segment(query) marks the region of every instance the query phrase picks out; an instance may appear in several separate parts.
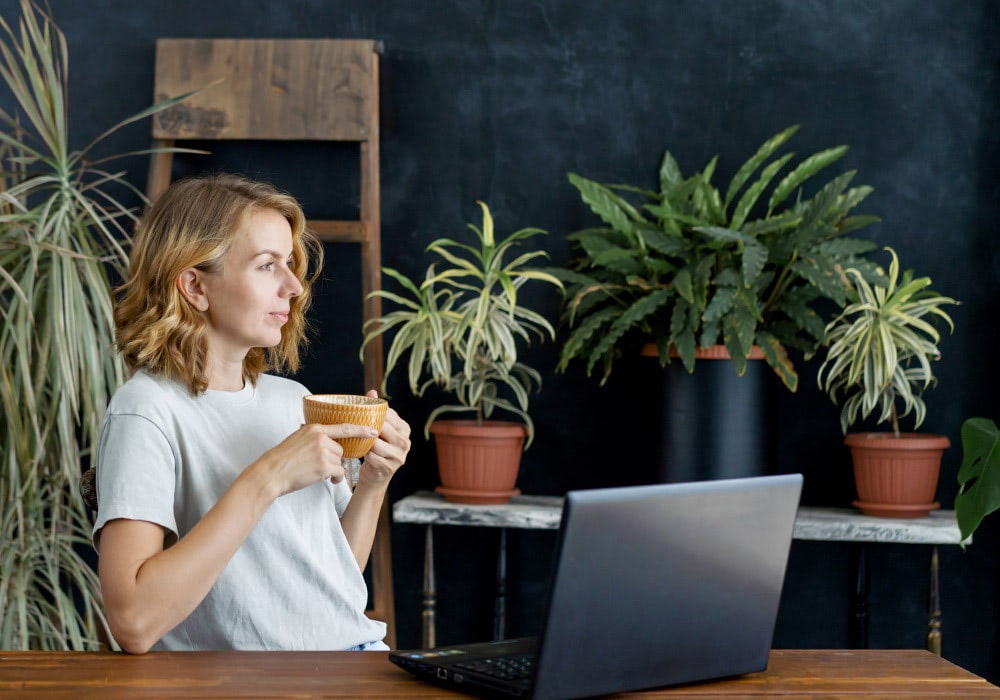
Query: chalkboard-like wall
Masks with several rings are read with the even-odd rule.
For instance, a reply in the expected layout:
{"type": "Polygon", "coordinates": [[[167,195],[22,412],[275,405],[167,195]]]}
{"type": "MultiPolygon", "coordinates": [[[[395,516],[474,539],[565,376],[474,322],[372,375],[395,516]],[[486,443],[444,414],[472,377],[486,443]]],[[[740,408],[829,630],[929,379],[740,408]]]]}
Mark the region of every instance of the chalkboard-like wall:
{"type": "MultiPolygon", "coordinates": [[[[662,150],[669,148],[688,172],[720,154],[719,173],[725,178],[763,139],[794,122],[802,126],[793,143],[799,154],[842,143],[852,147],[843,163],[876,189],[863,210],[883,217],[868,233],[898,251],[904,264],[932,277],[937,289],[963,301],[954,313],[957,332],[946,339],[924,429],[949,435],[955,446],[946,454],[938,499],[951,508],[960,456],[958,427],[966,416],[1000,414],[998,373],[990,361],[1000,282],[998,197],[1000,6],[987,0],[855,0],[655,0],[429,1],[423,2],[301,0],[285,3],[174,0],[169,3],[51,0],[52,11],[69,39],[72,130],[81,145],[113,122],[150,104],[156,37],[372,38],[382,41],[382,209],[384,262],[412,275],[428,264],[422,249],[434,236],[459,234],[478,217],[476,199],[489,202],[501,231],[536,225],[551,231],[543,243],[557,265],[569,257],[565,234],[594,221],[565,179],[570,170],[596,179],[652,186],[662,150]]],[[[648,482],[654,478],[659,416],[658,373],[652,361],[622,362],[605,387],[576,368],[555,375],[557,345],[533,346],[526,355],[544,373],[544,390],[532,403],[539,437],[524,459],[520,487],[527,493],[560,494],[568,489],[648,482]]],[[[854,490],[835,408],[815,387],[816,361],[801,363],[802,384],[794,396],[771,382],[767,421],[774,444],[773,472],[803,471],[807,505],[847,505],[854,490]]],[[[945,657],[998,681],[998,517],[985,523],[971,548],[941,550],[945,657]]],[[[203,160],[181,159],[178,173],[220,168],[272,179],[301,198],[312,217],[337,216],[358,206],[353,154],[337,146],[317,149],[299,144],[232,144],[203,160]]],[[[775,643],[785,647],[836,647],[848,645],[853,552],[847,545],[795,543],[775,643]]],[[[331,248],[314,316],[318,332],[300,379],[317,391],[361,389],[355,250],[331,248]]],[[[494,533],[440,528],[438,534],[439,642],[457,642],[490,635],[494,533]]],[[[871,645],[881,647],[923,646],[929,551],[921,547],[871,546],[871,645]]],[[[535,632],[554,539],[547,533],[512,533],[509,554],[511,635],[535,632]]],[[[396,525],[392,534],[400,644],[418,644],[422,530],[396,525]]],[[[391,488],[391,500],[436,484],[432,448],[418,439],[410,463],[391,488]]],[[[389,385],[395,406],[421,428],[430,404],[413,400],[398,379],[389,385]]],[[[111,151],[135,150],[147,144],[148,124],[127,127],[110,141],[111,151]]],[[[533,292],[542,311],[555,319],[559,299],[547,291],[533,292]]],[[[125,164],[134,183],[144,187],[146,160],[132,157],[125,164]]],[[[16,2],[2,0],[0,11],[9,22],[17,17],[16,2]]]]}

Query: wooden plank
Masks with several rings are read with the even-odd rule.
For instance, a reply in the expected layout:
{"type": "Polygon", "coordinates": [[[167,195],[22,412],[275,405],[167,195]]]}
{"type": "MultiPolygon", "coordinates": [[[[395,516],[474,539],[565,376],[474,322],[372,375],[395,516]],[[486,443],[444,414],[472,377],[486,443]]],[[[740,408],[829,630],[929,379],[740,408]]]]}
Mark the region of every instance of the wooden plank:
{"type": "Polygon", "coordinates": [[[364,222],[356,220],[308,220],[307,225],[320,240],[330,243],[360,243],[368,238],[367,228],[364,222]]]}
{"type": "MultiPolygon", "coordinates": [[[[361,274],[364,322],[382,316],[381,298],[370,296],[373,291],[381,288],[381,231],[380,208],[380,163],[379,104],[377,91],[374,91],[368,105],[369,110],[368,119],[372,133],[371,138],[360,144],[361,220],[366,223],[368,235],[362,244],[361,255],[361,274]]],[[[365,387],[381,389],[384,375],[384,353],[382,336],[378,336],[364,348],[364,371],[365,387]]],[[[378,56],[374,54],[372,62],[373,77],[377,86],[379,65],[378,56]]]]}
{"type": "Polygon", "coordinates": [[[391,521],[388,502],[384,501],[381,508],[370,560],[372,584],[373,607],[369,615],[388,624],[384,642],[394,650],[397,646],[391,553],[391,521]]]}
{"type": "MultiPolygon", "coordinates": [[[[461,698],[469,696],[424,683],[389,662],[385,652],[161,652],[138,656],[101,652],[0,652],[0,698],[29,697],[38,700],[106,700],[177,697],[202,698],[461,698]]],[[[772,650],[767,670],[738,677],[629,694],[636,698],[716,697],[795,697],[840,698],[886,697],[913,698],[1000,697],[1000,687],[924,650],[772,650]]],[[[669,644],[661,652],[669,655],[669,644]]]]}
{"type": "Polygon", "coordinates": [[[370,126],[371,102],[376,98],[373,77],[376,42],[369,40],[175,39],[158,39],[154,96],[157,101],[195,90],[202,91],[153,117],[153,137],[160,139],[245,139],[366,141],[373,137],[370,126]]]}
{"type": "MultiPolygon", "coordinates": [[[[168,188],[171,179],[173,156],[172,152],[159,150],[151,154],[150,166],[149,170],[146,193],[151,201],[156,199],[168,188]]],[[[173,147],[174,143],[169,139],[156,139],[153,144],[153,149],[164,149],[173,147]]]]}

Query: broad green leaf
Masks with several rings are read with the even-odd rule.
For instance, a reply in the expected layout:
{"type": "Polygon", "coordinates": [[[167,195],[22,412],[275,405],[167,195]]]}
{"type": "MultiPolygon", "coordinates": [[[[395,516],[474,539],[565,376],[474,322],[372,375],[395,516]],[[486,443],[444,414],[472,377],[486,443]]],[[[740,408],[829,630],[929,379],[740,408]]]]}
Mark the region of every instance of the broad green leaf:
{"type": "Polygon", "coordinates": [[[604,357],[625,334],[649,315],[657,312],[670,297],[667,290],[661,289],[639,299],[628,308],[611,324],[603,338],[599,339],[591,351],[587,361],[587,371],[589,375],[597,361],[604,357]]]}
{"type": "Polygon", "coordinates": [[[673,286],[677,293],[686,301],[691,304],[695,304],[692,276],[691,271],[685,268],[678,271],[673,282],[673,286]]]}
{"type": "Polygon", "coordinates": [[[681,171],[676,161],[670,152],[666,151],[664,154],[659,171],[660,192],[664,192],[679,183],[683,178],[681,171]]]}
{"type": "Polygon", "coordinates": [[[774,211],[788,196],[819,171],[840,159],[847,151],[847,146],[839,146],[830,149],[826,149],[810,156],[804,160],[785,177],[781,180],[772,193],[768,203],[768,212],[774,211]]]}
{"type": "Polygon", "coordinates": [[[736,295],[734,288],[723,287],[716,290],[705,311],[702,317],[705,322],[710,323],[719,321],[732,307],[734,303],[736,295]]]}
{"type": "Polygon", "coordinates": [[[798,125],[794,125],[770,138],[759,147],[756,153],[747,160],[738,170],[736,174],[732,179],[725,198],[725,207],[728,207],[742,187],[759,167],[798,130],[798,125]]]}
{"type": "Polygon", "coordinates": [[[634,222],[641,220],[641,216],[634,207],[607,187],[573,173],[568,176],[570,181],[579,191],[582,199],[604,222],[633,239],[634,222]]]}
{"type": "Polygon", "coordinates": [[[777,174],[793,156],[793,154],[787,154],[768,165],[762,172],[760,176],[743,194],[738,201],[734,209],[733,214],[729,223],[729,227],[740,231],[747,217],[763,192],[777,174]]]}
{"type": "Polygon", "coordinates": [[[986,418],[970,418],[963,422],[961,430],[962,462],[958,473],[959,493],[955,499],[955,509],[962,539],[968,539],[986,516],[1000,508],[1000,434],[994,421],[986,418]]]}
{"type": "Polygon", "coordinates": [[[773,369],[788,389],[793,392],[797,391],[798,377],[785,349],[777,339],[765,331],[757,333],[756,343],[761,349],[769,366],[773,369]]]}

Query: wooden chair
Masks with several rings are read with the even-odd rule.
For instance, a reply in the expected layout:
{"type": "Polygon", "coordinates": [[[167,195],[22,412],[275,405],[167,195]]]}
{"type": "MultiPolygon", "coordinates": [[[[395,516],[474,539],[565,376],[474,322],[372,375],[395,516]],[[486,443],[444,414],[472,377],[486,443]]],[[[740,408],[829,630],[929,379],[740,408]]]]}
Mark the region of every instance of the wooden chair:
{"type": "MultiPolygon", "coordinates": [[[[367,295],[381,286],[379,158],[379,43],[371,40],[158,39],[156,53],[155,94],[158,100],[196,90],[196,94],[153,117],[153,146],[170,147],[180,140],[248,140],[357,142],[360,149],[360,215],[357,220],[341,221],[309,220],[309,227],[325,242],[360,243],[363,321],[381,316],[380,300],[367,295]]],[[[395,649],[396,639],[388,502],[381,511],[370,563],[373,607],[367,614],[388,624],[386,642],[395,649]]],[[[147,194],[153,200],[168,187],[172,175],[173,153],[156,151],[151,158],[147,194]]],[[[364,387],[381,387],[383,376],[383,347],[380,339],[367,344],[364,357],[364,387]]]]}

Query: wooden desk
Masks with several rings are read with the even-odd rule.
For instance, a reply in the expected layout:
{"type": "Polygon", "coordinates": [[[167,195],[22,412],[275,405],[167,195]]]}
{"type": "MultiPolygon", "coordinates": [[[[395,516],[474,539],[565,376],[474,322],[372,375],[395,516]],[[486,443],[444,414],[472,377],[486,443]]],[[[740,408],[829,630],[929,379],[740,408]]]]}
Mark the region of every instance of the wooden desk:
{"type": "MultiPolygon", "coordinates": [[[[938,510],[923,518],[903,519],[872,517],[851,509],[799,507],[792,536],[799,540],[857,543],[857,575],[853,619],[855,624],[854,647],[867,648],[867,600],[868,586],[865,547],[870,543],[924,544],[933,546],[930,564],[931,593],[928,609],[928,648],[941,655],[941,608],[937,593],[938,566],[937,545],[959,545],[961,539],[954,511],[938,510]]],[[[422,647],[436,646],[436,591],[433,549],[433,525],[451,525],[499,528],[500,540],[497,561],[494,624],[494,639],[503,639],[505,635],[506,601],[506,532],[508,528],[557,530],[561,521],[563,498],[547,496],[516,496],[506,505],[472,505],[448,502],[439,494],[429,491],[420,491],[396,502],[392,508],[394,522],[426,524],[422,622],[422,647]]]]}
{"type": "MultiPolygon", "coordinates": [[[[89,652],[0,652],[0,698],[30,698],[34,700],[130,700],[138,698],[462,698],[468,696],[429,685],[392,665],[385,652],[178,652],[151,653],[144,656],[89,652]]],[[[727,680],[614,696],[636,698],[680,698],[733,696],[798,698],[927,697],[1000,697],[999,687],[925,650],[775,650],[771,655],[768,670],[727,680]]]]}

